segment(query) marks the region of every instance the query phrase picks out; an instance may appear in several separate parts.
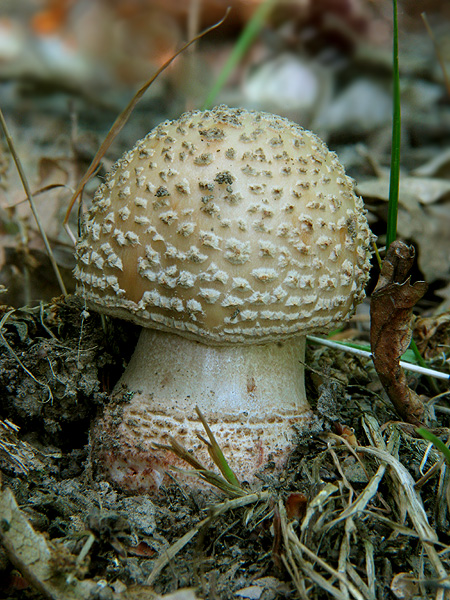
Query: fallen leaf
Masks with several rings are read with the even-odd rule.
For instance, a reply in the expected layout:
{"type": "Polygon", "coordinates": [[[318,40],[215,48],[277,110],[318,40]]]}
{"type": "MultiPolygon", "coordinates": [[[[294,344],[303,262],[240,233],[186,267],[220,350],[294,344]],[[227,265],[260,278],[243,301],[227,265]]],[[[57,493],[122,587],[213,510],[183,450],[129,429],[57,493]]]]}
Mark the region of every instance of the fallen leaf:
{"type": "MultiPolygon", "coordinates": [[[[169,594],[162,596],[158,596],[153,600],[199,600],[195,593],[193,589],[189,588],[184,588],[186,589],[181,589],[169,594]]],[[[147,599],[150,596],[146,596],[147,599]]]]}
{"type": "Polygon", "coordinates": [[[259,600],[259,599],[264,591],[264,588],[259,586],[250,586],[237,591],[234,595],[250,600],[259,600]]]}
{"type": "MultiPolygon", "coordinates": [[[[410,209],[420,204],[427,205],[446,199],[450,194],[450,180],[428,177],[419,177],[407,176],[400,179],[399,194],[399,203],[406,208],[410,209]]],[[[389,201],[389,178],[382,177],[370,179],[358,183],[357,190],[364,198],[372,198],[385,201],[389,201]]]]}
{"type": "Polygon", "coordinates": [[[68,183],[69,175],[64,165],[64,161],[60,159],[43,156],[39,161],[38,168],[38,173],[39,177],[37,185],[41,188],[53,184],[57,184],[64,185],[68,183]]]}
{"type": "Polygon", "coordinates": [[[274,599],[280,597],[290,597],[290,589],[287,584],[271,576],[267,576],[255,580],[252,585],[241,589],[235,592],[236,596],[249,599],[250,600],[258,600],[264,592],[264,599],[274,599]]]}
{"type": "Polygon", "coordinates": [[[438,153],[431,159],[413,171],[412,174],[421,177],[448,177],[450,174],[450,149],[438,153]]]}
{"type": "MultiPolygon", "coordinates": [[[[450,212],[449,208],[450,188],[450,180],[434,178],[402,177],[400,181],[398,223],[398,233],[400,237],[414,242],[420,250],[418,261],[419,269],[425,274],[427,281],[431,282],[438,279],[448,280],[450,257],[450,212]]],[[[387,204],[389,197],[389,181],[385,176],[364,181],[358,184],[357,191],[364,199],[366,205],[371,211],[383,219],[387,219],[387,204]]]]}
{"type": "Polygon", "coordinates": [[[142,557],[151,557],[155,555],[156,551],[152,548],[151,548],[146,542],[142,541],[135,546],[128,546],[126,549],[128,555],[132,555],[142,557]]]}
{"type": "Polygon", "coordinates": [[[448,280],[450,259],[450,206],[448,202],[441,202],[420,207],[416,210],[399,210],[398,235],[405,239],[414,241],[419,250],[418,265],[428,282],[439,280],[448,280]]]}
{"type": "Polygon", "coordinates": [[[359,445],[353,429],[344,424],[338,423],[340,422],[335,422],[334,425],[337,434],[345,439],[351,446],[355,447],[359,445]]]}
{"type": "Polygon", "coordinates": [[[391,591],[395,598],[399,600],[411,600],[416,597],[419,592],[419,586],[417,581],[410,573],[406,573],[402,572],[394,576],[391,583],[391,591]]]}
{"type": "Polygon", "coordinates": [[[370,334],[373,362],[381,382],[399,415],[409,423],[420,425],[424,416],[425,407],[418,395],[408,387],[406,377],[399,363],[402,355],[407,350],[412,336],[411,323],[413,307],[426,292],[427,284],[422,281],[411,284],[408,274],[414,261],[415,252],[413,246],[408,246],[402,242],[396,241],[391,244],[383,264],[378,282],[371,299],[371,330],[370,334]]]}
{"type": "Polygon", "coordinates": [[[286,513],[288,519],[296,519],[300,521],[303,519],[306,513],[307,503],[308,503],[307,498],[303,493],[299,492],[293,492],[289,494],[286,500],[286,513]]]}

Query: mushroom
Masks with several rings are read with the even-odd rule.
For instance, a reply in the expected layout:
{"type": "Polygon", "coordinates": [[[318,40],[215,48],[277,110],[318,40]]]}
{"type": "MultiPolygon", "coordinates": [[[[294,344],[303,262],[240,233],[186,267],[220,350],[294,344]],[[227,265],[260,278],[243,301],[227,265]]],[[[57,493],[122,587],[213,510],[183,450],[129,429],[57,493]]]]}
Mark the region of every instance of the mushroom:
{"type": "Polygon", "coordinates": [[[158,489],[167,468],[178,460],[153,446],[174,436],[201,459],[210,460],[195,434],[199,427],[194,408],[199,406],[239,479],[250,481],[267,461],[279,470],[295,445],[296,431],[309,429],[314,416],[306,399],[303,368],[306,334],[333,328],[349,317],[364,296],[364,288],[368,278],[371,236],[361,199],[357,196],[337,157],[318,137],[288,120],[274,115],[220,106],[212,110],[190,112],[156,127],[118,161],[97,191],[77,246],[77,292],[93,310],[143,326],[135,352],[113,392],[113,400],[95,426],[94,441],[96,459],[112,480],[129,489],[158,489]]]}

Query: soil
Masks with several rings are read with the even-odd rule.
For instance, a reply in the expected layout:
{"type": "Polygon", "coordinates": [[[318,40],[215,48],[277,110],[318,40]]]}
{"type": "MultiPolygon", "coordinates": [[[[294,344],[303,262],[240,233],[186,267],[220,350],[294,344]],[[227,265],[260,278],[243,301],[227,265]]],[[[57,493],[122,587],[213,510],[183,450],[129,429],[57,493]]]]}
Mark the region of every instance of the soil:
{"type": "MultiPolygon", "coordinates": [[[[2,335],[15,355],[3,347],[0,364],[3,424],[14,423],[21,430],[5,429],[0,454],[3,489],[10,487],[24,515],[34,529],[73,556],[79,555],[91,534],[94,538],[83,572],[83,577],[108,582],[113,587],[119,583],[129,589],[145,585],[160,555],[207,516],[212,507],[225,500],[221,490],[193,490],[178,484],[174,473],[172,485],[162,487],[157,496],[128,495],[97,476],[90,457],[89,428],[108,400],[110,391],[137,339],[137,330],[120,321],[103,321],[98,315],[83,316],[83,306],[78,298],[69,296],[34,310],[22,309],[13,313],[3,324],[2,335]]],[[[368,415],[400,437],[399,458],[416,481],[421,477],[426,442],[415,435],[411,427],[396,421],[397,417],[382,394],[377,378],[367,359],[344,357],[341,352],[310,348],[308,354],[308,395],[321,422],[313,435],[299,437],[297,449],[281,476],[262,477],[260,488],[270,495],[251,509],[255,514],[242,507],[224,513],[201,528],[197,536],[170,561],[153,582],[152,589],[161,595],[186,587],[195,587],[199,597],[229,599],[258,593],[260,598],[298,598],[296,588],[283,565],[283,543],[280,539],[279,502],[285,507],[298,530],[308,505],[326,485],[338,486],[340,492],[325,512],[328,521],[338,516],[352,496],[361,494],[377,467],[376,461],[365,459],[361,464],[342,442],[364,444],[367,435],[361,416],[368,415]]],[[[391,481],[382,481],[370,504],[369,514],[355,518],[353,535],[359,540],[351,545],[348,560],[362,571],[365,560],[362,546],[366,541],[372,545],[378,598],[391,598],[391,582],[397,573],[409,572],[422,558],[421,544],[405,535],[392,535],[392,522],[404,523],[391,481]]],[[[324,536],[323,529],[310,525],[306,537],[309,548],[316,548],[329,565],[337,565],[346,528],[345,519],[324,536]]],[[[36,593],[1,554],[2,598],[37,598],[36,593]]],[[[442,515],[437,502],[440,480],[436,477],[427,482],[422,499],[443,544],[447,539],[447,515],[442,515]]],[[[310,598],[329,598],[320,587],[310,591],[310,598]]],[[[425,564],[425,573],[432,582],[432,575],[425,564]]],[[[419,392],[425,388],[416,380],[419,392]]]]}

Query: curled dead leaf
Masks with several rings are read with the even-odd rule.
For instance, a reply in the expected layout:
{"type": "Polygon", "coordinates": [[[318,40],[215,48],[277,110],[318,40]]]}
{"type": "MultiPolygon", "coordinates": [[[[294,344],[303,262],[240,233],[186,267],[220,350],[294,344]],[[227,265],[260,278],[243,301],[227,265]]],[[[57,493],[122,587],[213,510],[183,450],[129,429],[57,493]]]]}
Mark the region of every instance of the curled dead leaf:
{"type": "Polygon", "coordinates": [[[338,423],[340,422],[335,422],[334,425],[337,434],[345,439],[351,446],[355,447],[359,445],[355,434],[353,429],[344,424],[338,423]]]}
{"type": "Polygon", "coordinates": [[[373,362],[382,384],[399,415],[406,421],[417,425],[421,424],[425,411],[424,403],[415,392],[408,387],[405,374],[400,366],[400,358],[409,346],[412,335],[411,324],[413,307],[424,296],[428,286],[423,280],[412,284],[408,275],[413,263],[415,254],[414,248],[396,240],[390,246],[383,264],[378,282],[371,299],[371,330],[370,334],[373,362]]]}

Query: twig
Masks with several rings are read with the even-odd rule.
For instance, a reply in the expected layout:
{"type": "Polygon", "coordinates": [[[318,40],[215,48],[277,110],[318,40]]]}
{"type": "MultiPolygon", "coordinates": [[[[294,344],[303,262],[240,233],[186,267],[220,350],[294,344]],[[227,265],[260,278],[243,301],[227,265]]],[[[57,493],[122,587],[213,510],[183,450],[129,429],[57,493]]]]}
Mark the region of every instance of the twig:
{"type": "Polygon", "coordinates": [[[227,17],[230,9],[227,9],[226,13],[223,18],[213,25],[197,35],[183,46],[161,66],[151,78],[138,90],[124,110],[120,114],[117,118],[100,147],[86,172],[76,189],[72,197],[67,210],[63,224],[70,238],[75,246],[76,240],[68,225],[68,221],[73,207],[77,199],[81,195],[86,184],[97,168],[102,158],[120,131],[124,127],[135,107],[147,90],[156,79],[177,57],[198,40],[221,25],[227,17]]]}
{"type": "Polygon", "coordinates": [[[0,123],[2,128],[11,154],[15,163],[18,173],[26,194],[33,214],[41,236],[43,240],[46,250],[48,256],[58,282],[60,288],[63,295],[67,295],[67,291],[51,248],[45,231],[40,221],[29,185],[21,162],[15,149],[13,141],[8,129],[2,110],[0,108],[0,123]]]}
{"type": "Polygon", "coordinates": [[[428,34],[433,43],[435,51],[436,56],[438,60],[442,70],[447,91],[447,92],[450,97],[450,77],[447,71],[446,65],[444,60],[440,49],[435,36],[432,30],[425,12],[422,12],[421,17],[425,26],[428,34]]]}

